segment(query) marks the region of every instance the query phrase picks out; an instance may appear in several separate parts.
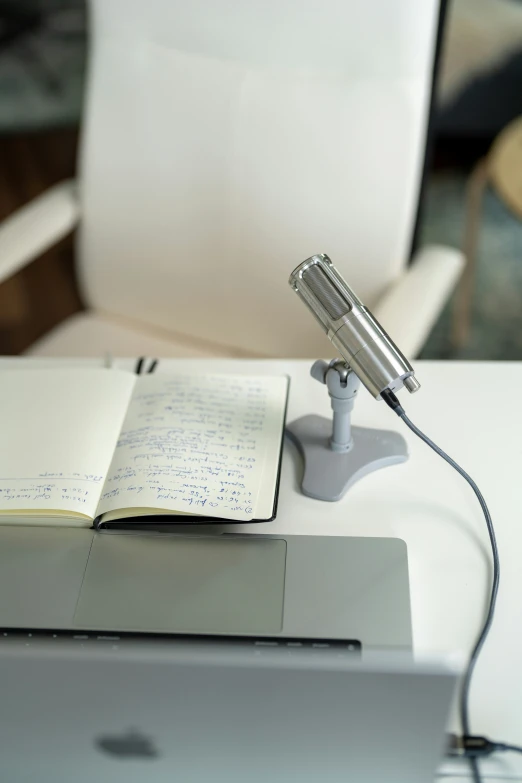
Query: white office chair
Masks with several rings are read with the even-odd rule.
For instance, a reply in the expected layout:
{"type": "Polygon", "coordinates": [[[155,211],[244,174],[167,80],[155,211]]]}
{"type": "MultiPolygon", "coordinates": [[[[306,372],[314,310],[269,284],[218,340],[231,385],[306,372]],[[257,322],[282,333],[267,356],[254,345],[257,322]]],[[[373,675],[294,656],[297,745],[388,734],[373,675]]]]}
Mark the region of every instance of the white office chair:
{"type": "Polygon", "coordinates": [[[459,275],[463,259],[455,249],[428,247],[407,267],[423,166],[433,59],[438,21],[438,0],[200,0],[93,0],[89,76],[83,128],[79,183],[62,182],[0,225],[0,279],[7,278],[79,224],[77,255],[79,283],[89,310],[67,319],[29,349],[32,355],[98,355],[108,350],[117,355],[212,356],[315,356],[329,353],[327,340],[286,284],[290,270],[311,254],[326,251],[365,303],[370,306],[406,354],[417,354],[459,275]]]}

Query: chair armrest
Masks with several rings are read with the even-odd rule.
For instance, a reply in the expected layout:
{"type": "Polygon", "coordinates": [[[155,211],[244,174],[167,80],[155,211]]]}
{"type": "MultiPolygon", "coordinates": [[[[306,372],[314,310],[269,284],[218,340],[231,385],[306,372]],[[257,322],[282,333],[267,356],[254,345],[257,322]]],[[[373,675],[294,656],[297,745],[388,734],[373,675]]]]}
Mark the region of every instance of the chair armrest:
{"type": "Polygon", "coordinates": [[[54,186],[24,206],[0,223],[0,282],[4,281],[69,233],[78,222],[80,211],[75,180],[67,180],[54,186]]]}
{"type": "Polygon", "coordinates": [[[381,298],[374,309],[374,313],[397,346],[409,358],[415,358],[424,344],[431,330],[453,290],[464,267],[464,256],[459,250],[442,246],[428,246],[420,250],[412,264],[381,298]]]}

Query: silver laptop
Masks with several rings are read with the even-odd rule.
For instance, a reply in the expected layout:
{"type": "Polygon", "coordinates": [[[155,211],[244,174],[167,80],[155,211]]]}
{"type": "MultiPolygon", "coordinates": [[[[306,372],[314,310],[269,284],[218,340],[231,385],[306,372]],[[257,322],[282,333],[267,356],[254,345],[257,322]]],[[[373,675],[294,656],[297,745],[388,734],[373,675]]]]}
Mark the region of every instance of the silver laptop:
{"type": "Polygon", "coordinates": [[[109,640],[23,637],[9,633],[0,640],[2,780],[11,783],[94,783],[175,783],[289,783],[433,783],[435,770],[442,756],[445,728],[455,683],[455,672],[444,666],[415,666],[403,656],[387,654],[366,661],[342,642],[319,645],[290,640],[266,643],[250,639],[173,639],[166,641],[109,640]]]}
{"type": "Polygon", "coordinates": [[[266,638],[349,639],[365,649],[411,650],[411,627],[406,544],[397,539],[359,538],[317,536],[223,535],[195,531],[171,533],[151,532],[97,532],[87,529],[25,527],[0,525],[0,629],[46,630],[110,634],[191,634],[266,638]]]}
{"type": "Polygon", "coordinates": [[[300,782],[415,783],[430,782],[439,757],[456,674],[447,667],[414,667],[411,658],[411,630],[406,546],[397,539],[208,534],[201,531],[102,533],[86,530],[0,526],[0,649],[2,778],[11,783],[33,780],[43,783],[141,782],[154,783],[257,783],[300,782]]]}

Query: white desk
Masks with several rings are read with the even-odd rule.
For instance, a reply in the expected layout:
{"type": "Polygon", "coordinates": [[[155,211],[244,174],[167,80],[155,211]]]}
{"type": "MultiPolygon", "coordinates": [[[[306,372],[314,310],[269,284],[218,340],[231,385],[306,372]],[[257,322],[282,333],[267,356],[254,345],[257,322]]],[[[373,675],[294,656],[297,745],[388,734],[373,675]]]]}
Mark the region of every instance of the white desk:
{"type": "MultiPolygon", "coordinates": [[[[491,560],[486,528],[478,502],[462,478],[418,440],[382,402],[378,403],[363,390],[354,410],[355,424],[399,429],[409,442],[410,458],[407,463],[369,475],[353,487],[341,502],[328,504],[304,497],[299,490],[300,459],[291,443],[285,445],[278,515],[275,521],[262,526],[267,533],[400,537],[408,545],[414,645],[417,654],[462,651],[468,652],[476,637],[483,615],[491,560]]],[[[522,384],[522,363],[473,363],[415,362],[416,375],[423,387],[416,396],[401,392],[401,399],[411,419],[453,457],[475,478],[487,501],[494,520],[501,561],[501,584],[494,627],[476,668],[471,691],[471,730],[501,741],[522,744],[522,503],[520,499],[522,458],[522,407],[518,401],[522,384]]],[[[208,371],[255,373],[286,373],[292,376],[288,421],[311,411],[330,415],[327,389],[309,377],[309,361],[273,361],[205,360],[208,371]]],[[[503,754],[480,765],[488,783],[498,780],[522,780],[522,755],[503,754]]],[[[99,366],[103,360],[7,359],[0,360],[0,367],[41,366],[99,366]]],[[[447,781],[468,779],[468,765],[461,761],[444,766],[447,781]]],[[[201,360],[165,360],[159,364],[158,372],[201,366],[201,360]]],[[[131,369],[135,361],[119,360],[114,366],[131,369]]],[[[261,533],[259,525],[245,525],[240,531],[261,533]]]]}

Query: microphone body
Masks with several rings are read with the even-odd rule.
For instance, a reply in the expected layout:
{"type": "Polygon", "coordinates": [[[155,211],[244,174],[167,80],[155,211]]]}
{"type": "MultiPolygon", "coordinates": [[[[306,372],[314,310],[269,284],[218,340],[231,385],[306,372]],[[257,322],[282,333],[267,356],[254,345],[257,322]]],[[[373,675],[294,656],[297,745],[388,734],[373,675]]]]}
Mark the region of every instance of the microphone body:
{"type": "Polygon", "coordinates": [[[317,254],[301,263],[292,273],[289,280],[290,285],[310,309],[333,344],[350,367],[373,396],[380,400],[382,391],[388,389],[394,392],[405,386],[411,394],[421,388],[414,375],[413,368],[368,309],[363,304],[337,271],[326,254],[317,254]]]}

